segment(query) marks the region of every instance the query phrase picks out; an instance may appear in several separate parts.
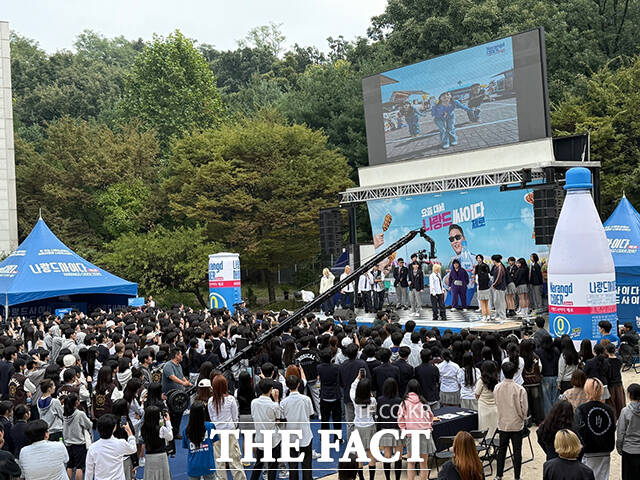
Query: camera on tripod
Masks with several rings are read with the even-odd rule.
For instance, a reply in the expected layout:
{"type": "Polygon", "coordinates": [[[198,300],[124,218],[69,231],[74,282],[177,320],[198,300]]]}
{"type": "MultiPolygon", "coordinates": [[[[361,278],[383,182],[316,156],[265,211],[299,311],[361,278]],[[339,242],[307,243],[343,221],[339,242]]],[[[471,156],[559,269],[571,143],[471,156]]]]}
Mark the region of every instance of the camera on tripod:
{"type": "Polygon", "coordinates": [[[416,254],[420,262],[424,262],[426,257],[427,260],[429,260],[429,256],[426,249],[422,249],[417,251],[416,254]]]}

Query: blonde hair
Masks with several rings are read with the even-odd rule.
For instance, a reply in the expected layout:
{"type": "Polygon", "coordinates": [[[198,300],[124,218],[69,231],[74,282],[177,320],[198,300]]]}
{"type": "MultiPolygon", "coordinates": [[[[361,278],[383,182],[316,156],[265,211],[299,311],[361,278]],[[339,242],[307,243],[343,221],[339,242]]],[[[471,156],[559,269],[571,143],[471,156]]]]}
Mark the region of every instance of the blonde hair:
{"type": "Polygon", "coordinates": [[[327,275],[330,271],[328,267],[327,269],[326,266],[323,270],[323,275],[327,275]]]}
{"type": "Polygon", "coordinates": [[[574,459],[578,457],[582,449],[582,445],[577,435],[573,431],[566,429],[561,429],[556,433],[554,441],[554,449],[561,458],[574,459]]]}
{"type": "Polygon", "coordinates": [[[351,268],[348,264],[346,267],[345,265],[344,273],[350,273],[351,268]]]}
{"type": "Polygon", "coordinates": [[[440,273],[441,269],[441,265],[439,264],[434,264],[432,269],[433,273],[440,273]]]}
{"type": "Polygon", "coordinates": [[[584,388],[585,393],[589,401],[601,401],[602,396],[603,392],[603,385],[601,381],[597,378],[589,378],[586,382],[584,388]]]}

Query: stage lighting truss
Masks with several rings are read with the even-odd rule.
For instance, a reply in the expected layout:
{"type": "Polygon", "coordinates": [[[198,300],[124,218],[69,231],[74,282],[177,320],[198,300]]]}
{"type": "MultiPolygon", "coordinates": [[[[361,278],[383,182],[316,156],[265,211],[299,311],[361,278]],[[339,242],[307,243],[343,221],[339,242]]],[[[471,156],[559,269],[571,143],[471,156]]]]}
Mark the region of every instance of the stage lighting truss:
{"type": "Polygon", "coordinates": [[[544,181],[545,176],[542,170],[529,170],[531,177],[527,178],[522,168],[516,170],[488,173],[475,174],[453,178],[426,180],[408,183],[388,185],[380,185],[368,187],[356,187],[340,193],[340,205],[345,205],[364,202],[371,200],[384,199],[456,190],[460,190],[492,186],[498,186],[514,184],[520,184],[524,181],[544,181]]]}

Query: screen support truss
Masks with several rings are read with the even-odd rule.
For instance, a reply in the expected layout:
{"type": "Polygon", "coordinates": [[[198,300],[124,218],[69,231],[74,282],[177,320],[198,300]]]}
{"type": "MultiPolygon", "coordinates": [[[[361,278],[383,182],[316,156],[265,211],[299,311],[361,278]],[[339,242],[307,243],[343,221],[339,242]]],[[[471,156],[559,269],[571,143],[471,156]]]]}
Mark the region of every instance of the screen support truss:
{"type": "Polygon", "coordinates": [[[410,183],[353,188],[340,193],[340,205],[345,205],[373,200],[384,199],[448,191],[491,186],[496,186],[520,183],[535,180],[544,180],[545,176],[543,171],[530,170],[527,175],[523,169],[517,170],[477,174],[453,178],[426,180],[410,183]]]}

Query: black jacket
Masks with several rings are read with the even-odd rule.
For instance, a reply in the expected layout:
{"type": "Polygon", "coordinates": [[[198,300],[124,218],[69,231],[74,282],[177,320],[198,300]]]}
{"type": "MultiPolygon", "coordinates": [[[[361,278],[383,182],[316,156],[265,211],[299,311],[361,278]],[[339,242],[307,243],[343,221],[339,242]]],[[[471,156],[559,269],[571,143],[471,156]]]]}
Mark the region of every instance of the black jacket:
{"type": "Polygon", "coordinates": [[[543,480],[595,480],[594,473],[589,467],[578,460],[570,460],[558,457],[544,463],[543,468],[543,480]]]}
{"type": "Polygon", "coordinates": [[[394,378],[399,385],[400,381],[400,372],[398,367],[389,363],[385,363],[380,365],[373,370],[373,383],[372,388],[376,391],[378,395],[382,395],[383,389],[383,385],[387,378],[394,378]]]}
{"type": "Polygon", "coordinates": [[[543,285],[544,282],[540,264],[536,263],[532,263],[530,266],[529,277],[529,283],[532,285],[543,285]]]}
{"type": "Polygon", "coordinates": [[[5,360],[0,360],[0,398],[4,400],[8,399],[9,390],[8,390],[9,382],[14,373],[14,368],[13,363],[5,360]]]}
{"type": "Polygon", "coordinates": [[[399,286],[404,287],[408,287],[408,275],[409,269],[405,266],[398,268],[394,269],[393,273],[394,279],[394,286],[397,287],[399,286]]]}
{"type": "Polygon", "coordinates": [[[26,425],[26,421],[18,421],[12,426],[10,434],[11,440],[13,444],[13,453],[16,458],[19,457],[21,449],[25,446],[29,445],[30,443],[26,438],[24,431],[26,425]]]}
{"type": "Polygon", "coordinates": [[[317,369],[320,381],[320,399],[327,400],[336,399],[340,399],[340,370],[337,365],[330,363],[322,363],[317,366],[317,369]]]}
{"type": "Polygon", "coordinates": [[[408,279],[411,283],[409,286],[411,290],[416,290],[420,291],[424,289],[424,276],[422,271],[420,268],[414,273],[413,269],[410,269],[408,273],[408,279]]]}
{"type": "Polygon", "coordinates": [[[359,359],[352,360],[348,359],[340,367],[340,384],[343,390],[343,398],[345,403],[351,402],[350,391],[351,386],[357,377],[361,368],[365,369],[367,378],[371,378],[371,373],[366,362],[359,359]]]}
{"type": "Polygon", "coordinates": [[[14,478],[19,478],[21,475],[21,470],[13,455],[11,453],[1,450],[0,451],[0,479],[4,480],[8,480],[14,478]]]}
{"type": "Polygon", "coordinates": [[[378,396],[377,401],[377,426],[380,430],[385,429],[400,429],[397,422],[398,418],[399,407],[403,401],[400,397],[390,398],[382,396],[378,396]]]}
{"type": "Polygon", "coordinates": [[[402,359],[401,358],[391,364],[397,366],[400,372],[398,385],[399,390],[399,394],[402,398],[405,395],[408,382],[415,376],[414,368],[402,359]]]}
{"type": "Polygon", "coordinates": [[[615,432],[616,428],[615,417],[615,413],[611,407],[602,402],[596,401],[590,401],[579,406],[575,409],[574,422],[584,448],[583,452],[586,454],[593,453],[602,453],[611,452],[615,446],[615,432]]]}
{"type": "Polygon", "coordinates": [[[440,381],[439,369],[434,365],[430,363],[426,364],[422,363],[415,368],[415,375],[420,384],[423,395],[428,402],[432,402],[439,401],[440,381]]]}
{"type": "Polygon", "coordinates": [[[4,429],[4,437],[5,441],[2,450],[4,450],[13,453],[14,447],[11,435],[12,428],[13,426],[10,420],[4,417],[0,417],[0,421],[4,429]]]}
{"type": "Polygon", "coordinates": [[[437,480],[462,480],[456,468],[453,464],[451,460],[448,460],[442,467],[438,475],[437,480]]]}
{"type": "Polygon", "coordinates": [[[560,353],[558,349],[554,347],[551,351],[546,350],[541,348],[536,350],[535,354],[536,353],[540,359],[542,365],[541,372],[543,377],[556,377],[558,374],[558,362],[560,357],[560,353]]]}
{"type": "Polygon", "coordinates": [[[601,359],[597,356],[587,361],[586,360],[584,368],[584,372],[588,378],[597,378],[604,384],[602,385],[607,385],[608,375],[608,370],[607,359],[601,359]]]}
{"type": "Polygon", "coordinates": [[[528,268],[523,266],[524,267],[516,268],[513,280],[516,286],[525,285],[527,284],[529,279],[528,278],[528,268]]]}

